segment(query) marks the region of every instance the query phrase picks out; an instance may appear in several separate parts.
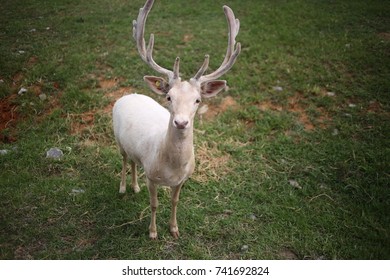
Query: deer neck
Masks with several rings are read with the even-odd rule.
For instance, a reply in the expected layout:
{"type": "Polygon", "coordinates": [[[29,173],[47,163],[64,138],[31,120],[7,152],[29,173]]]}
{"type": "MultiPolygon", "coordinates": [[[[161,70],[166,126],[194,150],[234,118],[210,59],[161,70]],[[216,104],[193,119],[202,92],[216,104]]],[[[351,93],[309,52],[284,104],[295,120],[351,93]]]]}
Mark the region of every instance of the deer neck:
{"type": "Polygon", "coordinates": [[[188,128],[184,129],[178,129],[173,126],[171,118],[168,128],[166,138],[164,139],[162,152],[161,155],[166,163],[172,168],[176,169],[176,168],[180,169],[187,164],[191,164],[194,160],[193,141],[193,128],[192,123],[188,128]]]}

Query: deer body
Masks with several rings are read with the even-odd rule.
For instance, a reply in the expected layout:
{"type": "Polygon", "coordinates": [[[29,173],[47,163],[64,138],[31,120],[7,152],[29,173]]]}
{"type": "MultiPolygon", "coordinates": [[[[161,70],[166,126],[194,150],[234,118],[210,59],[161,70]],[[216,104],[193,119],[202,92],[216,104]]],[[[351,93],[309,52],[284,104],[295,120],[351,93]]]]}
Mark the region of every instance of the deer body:
{"type": "Polygon", "coordinates": [[[152,215],[149,230],[150,239],[157,239],[156,213],[158,205],[157,194],[157,185],[171,186],[171,196],[172,209],[169,223],[172,236],[177,238],[179,234],[176,217],[177,207],[181,187],[194,171],[195,167],[195,162],[193,142],[193,128],[195,115],[202,98],[213,97],[226,87],[226,81],[216,79],[228,71],[233,65],[241,49],[240,44],[235,42],[235,38],[239,30],[239,21],[235,18],[232,10],[224,5],[224,9],[229,27],[228,47],[224,60],[219,68],[210,74],[204,75],[209,63],[209,55],[205,56],[204,63],[194,77],[187,81],[181,81],[179,73],[179,57],[175,61],[173,71],[161,67],[154,61],[152,55],[154,43],[154,37],[152,33],[147,48],[144,39],[144,30],[146,19],[155,0],[147,0],[144,6],[140,11],[137,20],[133,21],[133,36],[137,43],[137,49],[142,59],[156,71],[168,77],[168,81],[161,77],[145,76],[144,79],[152,91],[160,95],[164,95],[168,102],[168,110],[146,95],[133,94],[127,95],[119,99],[113,107],[113,125],[115,137],[120,151],[123,157],[123,163],[119,193],[124,193],[126,189],[127,162],[130,161],[132,172],[132,187],[135,193],[140,191],[137,180],[137,172],[136,165],[142,166],[145,172],[147,185],[150,196],[150,202],[152,215]]]}
{"type": "Polygon", "coordinates": [[[193,132],[192,127],[185,131],[176,129],[170,115],[169,111],[148,96],[136,94],[131,94],[123,97],[116,102],[113,111],[113,121],[115,137],[122,154],[125,154],[132,162],[143,167],[147,178],[157,184],[167,186],[177,186],[184,182],[193,172],[195,165],[193,142],[193,132]]]}

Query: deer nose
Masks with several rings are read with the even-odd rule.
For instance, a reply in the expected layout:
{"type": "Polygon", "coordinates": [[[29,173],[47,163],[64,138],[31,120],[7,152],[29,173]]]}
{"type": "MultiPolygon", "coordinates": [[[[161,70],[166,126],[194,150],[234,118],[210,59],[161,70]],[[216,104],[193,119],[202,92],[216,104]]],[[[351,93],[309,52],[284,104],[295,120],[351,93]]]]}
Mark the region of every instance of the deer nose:
{"type": "Polygon", "coordinates": [[[185,129],[187,126],[189,122],[188,120],[179,120],[175,119],[174,122],[175,127],[178,129],[185,129]]]}

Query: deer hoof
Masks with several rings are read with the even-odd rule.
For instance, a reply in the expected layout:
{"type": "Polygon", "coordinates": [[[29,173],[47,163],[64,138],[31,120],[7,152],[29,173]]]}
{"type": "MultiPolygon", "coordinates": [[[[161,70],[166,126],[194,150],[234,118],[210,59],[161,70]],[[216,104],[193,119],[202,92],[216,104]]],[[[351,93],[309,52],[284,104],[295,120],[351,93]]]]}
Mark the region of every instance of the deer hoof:
{"type": "Polygon", "coordinates": [[[119,193],[123,194],[124,193],[126,192],[126,186],[121,184],[120,186],[119,193]]]}
{"type": "Polygon", "coordinates": [[[150,239],[153,240],[157,240],[157,232],[152,232],[152,230],[149,234],[150,239]]]}
{"type": "Polygon", "coordinates": [[[139,193],[140,191],[140,187],[137,185],[139,184],[132,186],[134,193],[139,193]]]}
{"type": "Polygon", "coordinates": [[[170,230],[171,235],[174,239],[178,239],[179,237],[179,231],[177,227],[173,228],[170,230]]]}

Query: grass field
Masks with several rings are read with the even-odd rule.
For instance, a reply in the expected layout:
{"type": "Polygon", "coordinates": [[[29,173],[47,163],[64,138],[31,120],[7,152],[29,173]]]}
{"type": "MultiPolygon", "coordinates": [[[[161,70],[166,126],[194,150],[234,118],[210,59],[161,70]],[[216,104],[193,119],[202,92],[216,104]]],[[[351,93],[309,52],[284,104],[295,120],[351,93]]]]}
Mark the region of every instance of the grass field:
{"type": "Polygon", "coordinates": [[[0,259],[390,259],[390,17],[390,5],[385,1],[234,0],[198,1],[156,1],[147,23],[146,33],[154,32],[156,37],[154,58],[160,64],[170,68],[176,56],[181,56],[181,70],[185,79],[193,76],[208,52],[211,58],[210,68],[218,67],[225,53],[227,37],[222,5],[228,4],[242,23],[238,39],[242,44],[242,52],[234,68],[225,76],[230,88],[216,98],[207,100],[208,111],[196,120],[195,139],[197,166],[195,174],[183,187],[177,217],[182,237],[176,241],[169,235],[168,224],[170,211],[169,192],[161,187],[159,191],[160,205],[157,218],[159,240],[150,242],[148,235],[150,214],[148,193],[142,176],[140,194],[119,194],[121,159],[115,145],[111,124],[111,109],[114,101],[127,92],[139,92],[163,101],[148,91],[141,77],[155,74],[140,60],[131,37],[131,25],[144,1],[104,0],[81,1],[55,0],[10,1],[0,0],[2,15],[0,19],[0,109],[0,259]],[[65,153],[60,160],[46,159],[46,151],[56,146],[65,153]],[[23,94],[17,94],[23,88],[28,91],[23,94]]]}

